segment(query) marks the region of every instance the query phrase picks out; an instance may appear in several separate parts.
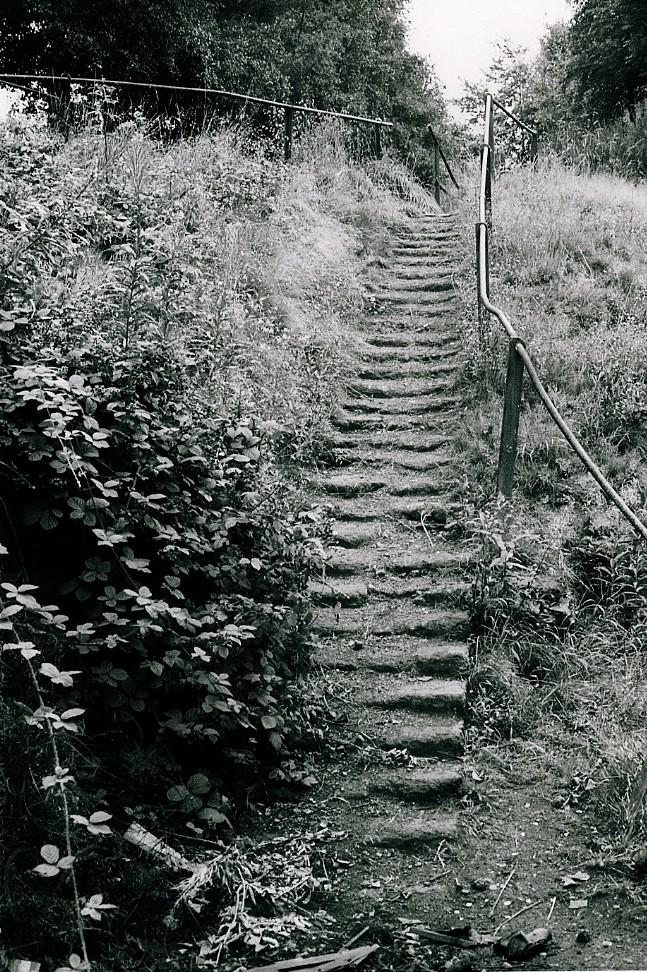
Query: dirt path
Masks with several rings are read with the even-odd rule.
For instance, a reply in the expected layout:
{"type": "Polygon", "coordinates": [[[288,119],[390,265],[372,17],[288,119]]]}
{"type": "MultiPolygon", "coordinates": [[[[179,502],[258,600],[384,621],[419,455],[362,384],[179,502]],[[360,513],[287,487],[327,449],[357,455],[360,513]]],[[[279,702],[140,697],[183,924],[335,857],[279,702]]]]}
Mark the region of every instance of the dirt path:
{"type": "MultiPolygon", "coordinates": [[[[412,219],[373,274],[374,307],[357,333],[356,372],[336,417],[330,468],[314,482],[312,501],[330,510],[335,522],[325,575],[317,585],[320,677],[316,686],[334,721],[332,752],[316,766],[319,786],[310,798],[280,809],[273,822],[279,832],[317,831],[321,836],[334,893],[321,904],[336,919],[307,950],[349,939],[361,923],[375,925],[385,908],[396,907],[399,921],[437,921],[437,879],[457,835],[462,787],[463,734],[469,627],[467,605],[469,588],[464,569],[470,555],[455,519],[458,511],[456,451],[462,405],[457,380],[461,370],[460,304],[453,287],[452,270],[460,257],[462,236],[452,216],[412,219]]],[[[391,936],[392,912],[381,933],[391,936]]]]}
{"type": "Polygon", "coordinates": [[[542,763],[540,746],[516,778],[498,770],[495,755],[479,748],[465,755],[463,730],[468,654],[468,563],[472,552],[462,537],[457,490],[462,406],[457,381],[461,366],[460,306],[452,288],[451,269],[463,255],[454,218],[438,216],[413,220],[374,274],[375,308],[357,334],[357,372],[337,415],[330,468],[315,483],[312,500],[332,511],[335,529],[325,576],[313,589],[319,602],[320,670],[313,688],[329,715],[328,750],[315,767],[318,784],[308,797],[274,808],[269,826],[273,834],[309,833],[320,852],[331,890],[311,903],[308,913],[313,924],[301,948],[311,955],[335,950],[361,933],[359,944],[381,944],[365,968],[398,972],[461,971],[512,967],[488,945],[467,951],[428,942],[419,927],[448,931],[457,928],[499,937],[549,924],[553,940],[543,953],[515,966],[524,969],[647,969],[647,951],[639,942],[646,911],[641,892],[628,875],[599,864],[601,840],[593,816],[564,804],[563,779],[542,763]]]}

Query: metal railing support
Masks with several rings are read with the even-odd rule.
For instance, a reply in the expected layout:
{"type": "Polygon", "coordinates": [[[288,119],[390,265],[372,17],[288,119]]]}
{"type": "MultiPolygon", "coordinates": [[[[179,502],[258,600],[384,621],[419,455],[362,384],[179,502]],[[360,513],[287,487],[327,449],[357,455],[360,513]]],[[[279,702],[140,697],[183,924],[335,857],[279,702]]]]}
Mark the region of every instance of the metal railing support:
{"type": "Polygon", "coordinates": [[[493,101],[491,95],[486,95],[486,112],[485,137],[483,146],[484,166],[486,171],[485,192],[485,220],[487,225],[487,229],[491,231],[493,223],[492,220],[492,193],[494,178],[494,155],[495,151],[493,101]]]}
{"type": "Polygon", "coordinates": [[[477,221],[475,228],[476,271],[477,304],[479,345],[482,349],[485,343],[486,322],[489,323],[489,315],[485,309],[483,298],[489,293],[490,279],[489,242],[487,225],[477,221]],[[482,285],[480,268],[481,250],[481,230],[485,237],[485,278],[482,285]]]}
{"type": "Polygon", "coordinates": [[[382,158],[383,153],[382,138],[382,128],[379,124],[374,127],[374,151],[375,157],[379,159],[382,158]]]}
{"type": "Polygon", "coordinates": [[[291,107],[286,107],[284,111],[284,156],[286,163],[292,160],[293,145],[294,109],[291,107]]]}
{"type": "Polygon", "coordinates": [[[438,140],[434,134],[433,137],[433,147],[434,181],[434,195],[437,203],[440,204],[441,193],[440,178],[440,157],[438,140]]]}
{"type": "Polygon", "coordinates": [[[519,339],[512,339],[509,344],[508,360],[500,445],[497,480],[498,494],[506,498],[511,498],[514,481],[514,474],[517,455],[519,423],[524,371],[524,363],[518,352],[519,339]]]}

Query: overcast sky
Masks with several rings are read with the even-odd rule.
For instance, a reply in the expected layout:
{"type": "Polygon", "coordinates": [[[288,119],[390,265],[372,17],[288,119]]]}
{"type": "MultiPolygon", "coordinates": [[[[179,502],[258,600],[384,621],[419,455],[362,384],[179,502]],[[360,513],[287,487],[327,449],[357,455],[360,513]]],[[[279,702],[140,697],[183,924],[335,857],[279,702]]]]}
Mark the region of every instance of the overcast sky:
{"type": "Polygon", "coordinates": [[[412,50],[430,59],[446,89],[447,97],[454,98],[462,95],[462,80],[479,81],[482,72],[491,62],[496,41],[505,38],[527,47],[532,55],[538,51],[540,38],[546,26],[552,23],[569,18],[571,9],[567,0],[410,0],[410,42],[412,50]]]}

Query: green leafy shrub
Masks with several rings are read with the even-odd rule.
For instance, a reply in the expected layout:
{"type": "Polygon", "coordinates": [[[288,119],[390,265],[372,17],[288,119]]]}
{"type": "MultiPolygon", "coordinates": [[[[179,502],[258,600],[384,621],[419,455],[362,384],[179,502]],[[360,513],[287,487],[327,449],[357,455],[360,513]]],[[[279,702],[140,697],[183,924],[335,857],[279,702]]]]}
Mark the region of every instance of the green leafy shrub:
{"type": "Polygon", "coordinates": [[[1,408],[3,463],[2,484],[13,569],[38,585],[44,599],[58,602],[74,625],[57,661],[63,669],[81,654],[88,677],[83,694],[91,693],[98,726],[129,723],[133,713],[151,715],[163,730],[184,738],[218,741],[233,734],[270,734],[270,742],[281,748],[275,689],[297,664],[307,612],[302,595],[311,565],[305,524],[259,482],[262,428],[246,422],[231,424],[205,402],[190,402],[183,370],[164,348],[146,344],[128,353],[75,354],[73,375],[60,359],[46,363],[4,366],[1,408]]]}

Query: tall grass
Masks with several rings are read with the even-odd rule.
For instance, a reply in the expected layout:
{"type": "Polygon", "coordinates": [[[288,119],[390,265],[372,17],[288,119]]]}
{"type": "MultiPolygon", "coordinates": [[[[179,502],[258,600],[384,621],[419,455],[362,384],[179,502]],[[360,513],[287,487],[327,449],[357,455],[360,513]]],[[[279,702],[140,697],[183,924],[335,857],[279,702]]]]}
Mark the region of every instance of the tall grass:
{"type": "MultiPolygon", "coordinates": [[[[349,157],[342,131],[333,125],[317,128],[297,144],[294,163],[287,166],[237,127],[214,127],[200,135],[167,144],[152,136],[156,124],[134,119],[109,133],[87,126],[51,151],[58,138],[46,129],[19,119],[4,126],[1,139],[26,142],[52,159],[37,179],[32,171],[12,175],[13,190],[29,207],[50,206],[53,194],[61,200],[82,198],[89,219],[101,219],[106,198],[120,198],[129,215],[139,213],[142,231],[134,240],[111,233],[101,254],[79,245],[75,267],[42,272],[42,287],[58,290],[88,334],[112,328],[124,289],[132,294],[129,314],[133,327],[150,328],[192,357],[208,399],[265,416],[282,429],[280,451],[283,458],[310,459],[346,371],[349,334],[364,301],[363,266],[368,257],[381,246],[388,226],[405,218],[407,212],[431,204],[400,164],[388,159],[365,166],[349,157]]],[[[48,236],[55,247],[55,231],[48,236]]]]}
{"type": "Polygon", "coordinates": [[[635,121],[624,115],[605,125],[593,125],[582,128],[576,124],[567,126],[551,134],[549,143],[562,160],[582,172],[606,171],[630,179],[645,179],[647,175],[647,101],[637,107],[635,121]]]}
{"type": "MultiPolygon", "coordinates": [[[[625,849],[644,832],[644,792],[637,796],[647,748],[647,672],[644,661],[647,614],[645,607],[647,553],[583,471],[527,382],[523,400],[516,487],[511,517],[502,525],[496,509],[487,513],[494,488],[507,345],[496,321],[480,346],[471,316],[467,336],[473,352],[471,368],[472,409],[466,420],[468,474],[485,510],[477,528],[484,541],[485,569],[476,586],[482,597],[480,649],[473,677],[476,719],[486,736],[535,735],[556,751],[577,745],[579,778],[591,780],[589,790],[576,799],[590,799],[625,849]]],[[[549,158],[535,167],[505,173],[495,186],[491,289],[494,301],[509,313],[555,402],[627,501],[647,520],[647,471],[645,464],[647,397],[644,363],[647,346],[647,188],[609,174],[583,173],[549,158]]]]}

